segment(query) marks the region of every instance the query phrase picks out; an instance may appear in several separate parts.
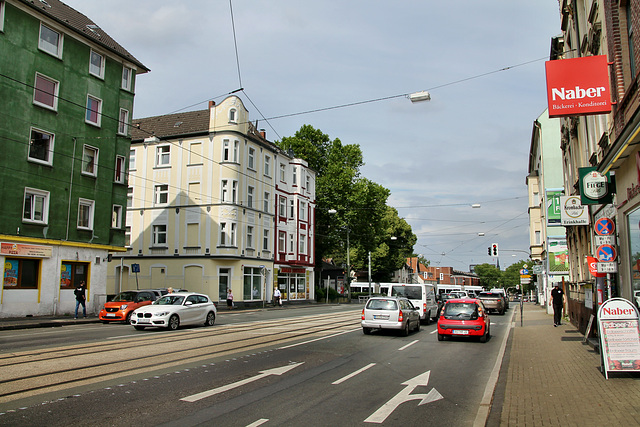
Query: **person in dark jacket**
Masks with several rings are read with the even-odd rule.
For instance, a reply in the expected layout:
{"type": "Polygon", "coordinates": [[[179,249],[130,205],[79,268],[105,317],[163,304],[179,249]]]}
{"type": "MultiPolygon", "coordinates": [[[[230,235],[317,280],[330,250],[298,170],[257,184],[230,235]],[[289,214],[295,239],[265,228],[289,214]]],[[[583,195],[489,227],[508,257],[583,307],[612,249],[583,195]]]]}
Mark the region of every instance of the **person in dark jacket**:
{"type": "Polygon", "coordinates": [[[553,304],[554,316],[554,327],[561,326],[561,321],[564,303],[564,293],[562,289],[560,289],[560,284],[556,283],[554,288],[551,292],[551,300],[549,301],[549,305],[553,304]]]}
{"type": "Polygon", "coordinates": [[[85,282],[81,281],[79,286],[77,286],[74,292],[76,298],[75,319],[79,318],[78,317],[78,310],[80,305],[82,305],[84,318],[87,318],[86,311],[86,291],[85,282]]]}

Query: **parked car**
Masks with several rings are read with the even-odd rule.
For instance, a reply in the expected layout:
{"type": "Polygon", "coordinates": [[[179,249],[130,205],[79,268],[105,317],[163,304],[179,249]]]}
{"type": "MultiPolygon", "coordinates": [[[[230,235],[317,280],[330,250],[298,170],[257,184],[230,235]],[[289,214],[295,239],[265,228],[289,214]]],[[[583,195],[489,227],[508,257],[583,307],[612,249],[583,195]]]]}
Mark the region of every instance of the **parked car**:
{"type": "Polygon", "coordinates": [[[442,341],[447,337],[458,336],[467,337],[471,336],[475,337],[479,337],[480,342],[486,342],[490,335],[490,319],[482,303],[479,299],[466,298],[462,299],[451,299],[446,301],[438,320],[437,327],[437,332],[438,340],[442,341]]]}
{"type": "Polygon", "coordinates": [[[138,330],[142,330],[148,327],[162,327],[175,330],[182,325],[199,325],[212,326],[215,322],[217,311],[215,305],[207,295],[192,292],[184,293],[170,293],[158,299],[152,304],[136,309],[131,317],[130,323],[138,330]]]}
{"type": "Polygon", "coordinates": [[[505,305],[504,298],[502,294],[497,292],[488,291],[486,292],[482,292],[478,295],[477,299],[481,300],[485,307],[487,311],[493,311],[497,312],[502,315],[505,311],[505,305]]]}
{"type": "Polygon", "coordinates": [[[364,334],[369,334],[375,329],[390,329],[399,330],[403,336],[407,336],[410,330],[420,331],[420,320],[419,309],[413,306],[411,302],[406,298],[394,297],[372,297],[367,302],[362,311],[361,322],[364,334]]]}
{"type": "Polygon", "coordinates": [[[124,322],[129,323],[131,315],[135,309],[150,304],[161,296],[160,290],[132,290],[120,292],[109,301],[105,303],[102,309],[99,313],[99,318],[103,323],[116,322],[124,322]]]}

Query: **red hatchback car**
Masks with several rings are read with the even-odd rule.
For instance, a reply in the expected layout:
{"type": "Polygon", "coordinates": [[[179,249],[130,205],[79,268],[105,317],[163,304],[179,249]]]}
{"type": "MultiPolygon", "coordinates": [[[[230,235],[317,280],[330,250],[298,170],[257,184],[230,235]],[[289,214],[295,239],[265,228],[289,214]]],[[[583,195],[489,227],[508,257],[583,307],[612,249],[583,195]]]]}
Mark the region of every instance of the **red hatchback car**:
{"type": "Polygon", "coordinates": [[[480,342],[486,342],[490,334],[490,320],[484,307],[480,300],[471,298],[463,298],[461,299],[453,299],[447,300],[441,310],[437,325],[438,340],[442,341],[448,336],[475,337],[479,337],[480,342]]]}

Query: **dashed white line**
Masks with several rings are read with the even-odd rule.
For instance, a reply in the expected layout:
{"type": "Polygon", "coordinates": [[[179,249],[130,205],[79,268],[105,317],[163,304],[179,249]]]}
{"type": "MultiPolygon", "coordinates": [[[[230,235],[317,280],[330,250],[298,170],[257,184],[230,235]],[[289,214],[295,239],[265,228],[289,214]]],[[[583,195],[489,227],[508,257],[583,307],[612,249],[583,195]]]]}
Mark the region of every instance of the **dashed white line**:
{"type": "Polygon", "coordinates": [[[340,379],[335,381],[331,384],[336,385],[337,385],[355,376],[377,364],[375,363],[370,363],[364,367],[352,373],[345,376],[340,379]]]}
{"type": "Polygon", "coordinates": [[[413,345],[418,342],[420,341],[418,340],[414,340],[413,342],[409,343],[402,347],[398,349],[398,351],[402,351],[407,348],[413,345]]]}

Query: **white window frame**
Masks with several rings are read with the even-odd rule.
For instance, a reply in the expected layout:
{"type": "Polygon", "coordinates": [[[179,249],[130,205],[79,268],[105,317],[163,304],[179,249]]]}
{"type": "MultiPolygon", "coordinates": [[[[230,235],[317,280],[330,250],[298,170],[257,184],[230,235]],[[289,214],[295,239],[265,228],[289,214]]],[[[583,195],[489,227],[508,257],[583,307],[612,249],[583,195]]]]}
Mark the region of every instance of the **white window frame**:
{"type": "Polygon", "coordinates": [[[268,192],[264,192],[264,205],[263,205],[265,214],[270,212],[269,208],[270,206],[270,193],[268,192]]]}
{"type": "Polygon", "coordinates": [[[311,178],[310,180],[310,176],[307,172],[307,174],[305,174],[305,179],[306,185],[305,183],[305,188],[309,193],[311,184],[310,185],[311,178]]]}
{"type": "Polygon", "coordinates": [[[4,24],[5,5],[5,1],[4,0],[0,0],[0,32],[4,32],[3,28],[4,24]]]}
{"type": "Polygon", "coordinates": [[[168,246],[167,241],[168,234],[167,231],[167,224],[156,224],[152,226],[152,246],[157,247],[164,247],[168,246]],[[162,243],[161,238],[165,238],[162,243]]]}
{"type": "Polygon", "coordinates": [[[232,180],[231,193],[231,203],[236,204],[237,204],[238,196],[238,181],[236,180],[232,180]]]}
{"type": "Polygon", "coordinates": [[[237,122],[237,109],[233,108],[229,109],[229,122],[232,123],[236,124],[237,122]]]}
{"type": "Polygon", "coordinates": [[[234,140],[232,149],[233,149],[232,155],[233,160],[231,160],[235,163],[239,163],[239,146],[240,142],[238,140],[234,140]]]}
{"type": "Polygon", "coordinates": [[[112,219],[111,228],[116,229],[122,229],[123,207],[120,205],[112,205],[112,219]]]}
{"type": "Polygon", "coordinates": [[[254,226],[250,225],[247,225],[246,230],[246,247],[249,249],[254,249],[254,226]]]}
{"type": "Polygon", "coordinates": [[[160,206],[168,204],[169,196],[169,191],[168,184],[159,184],[154,186],[154,206],[160,206]],[[164,197],[165,201],[161,201],[164,197]]]}
{"type": "Polygon", "coordinates": [[[103,55],[92,49],[90,50],[89,73],[92,75],[100,79],[104,80],[105,68],[106,57],[103,55]],[[95,58],[100,58],[100,65],[95,65],[93,61],[95,56],[95,58]]]}
{"type": "Polygon", "coordinates": [[[225,222],[221,222],[219,226],[219,246],[228,246],[226,245],[227,229],[227,223],[225,222]]]}
{"type": "Polygon", "coordinates": [[[282,182],[286,182],[286,166],[284,163],[280,163],[280,181],[282,182]]]}
{"type": "Polygon", "coordinates": [[[306,255],[306,235],[302,234],[300,234],[299,239],[299,254],[306,255]]]}
{"type": "Polygon", "coordinates": [[[299,215],[298,219],[301,221],[306,221],[306,214],[307,206],[306,202],[300,201],[299,208],[299,215]]]}
{"type": "Polygon", "coordinates": [[[294,235],[293,233],[289,233],[289,252],[291,253],[295,253],[295,242],[294,235]]]}
{"type": "Polygon", "coordinates": [[[294,219],[295,215],[295,199],[291,198],[293,199],[290,199],[289,208],[289,217],[290,219],[294,219]]]}
{"type": "Polygon", "coordinates": [[[31,127],[30,130],[29,140],[28,159],[29,161],[42,164],[51,166],[53,161],[54,146],[55,140],[55,134],[46,131],[35,127],[31,127]],[[36,157],[32,157],[31,149],[33,145],[34,137],[34,133],[38,133],[40,134],[49,136],[49,140],[46,149],[46,155],[44,160],[36,157]]]}
{"type": "Polygon", "coordinates": [[[170,166],[171,158],[171,146],[167,144],[167,145],[156,146],[156,167],[166,167],[170,166]]]}
{"type": "Polygon", "coordinates": [[[131,91],[131,86],[133,73],[133,69],[124,65],[123,64],[123,69],[121,83],[121,88],[127,91],[131,91]]]}
{"type": "Polygon", "coordinates": [[[136,154],[136,150],[134,149],[130,149],[129,158],[129,171],[134,170],[136,169],[135,160],[136,154]]]}
{"type": "Polygon", "coordinates": [[[266,155],[264,157],[264,175],[268,177],[270,177],[270,160],[271,160],[270,156],[266,155]]]}
{"type": "Polygon", "coordinates": [[[50,192],[33,188],[25,187],[23,201],[22,222],[46,225],[48,222],[48,215],[50,196],[50,192]],[[33,218],[35,211],[36,204],[38,200],[41,200],[42,206],[42,219],[38,220],[33,218]],[[27,198],[29,195],[29,205],[30,217],[26,218],[25,216],[25,212],[27,205],[27,198]]]}
{"type": "Polygon", "coordinates": [[[247,207],[252,208],[253,208],[254,191],[254,187],[252,186],[248,186],[247,191],[247,207]]]}
{"type": "Polygon", "coordinates": [[[279,199],[279,209],[278,216],[281,218],[286,218],[286,204],[287,206],[286,200],[287,200],[285,196],[280,196],[279,199]]]}
{"type": "Polygon", "coordinates": [[[223,203],[228,203],[229,201],[229,191],[228,180],[226,179],[222,179],[224,180],[221,180],[220,194],[220,198],[223,203]]]}
{"type": "Polygon", "coordinates": [[[102,99],[98,98],[95,96],[88,94],[87,93],[86,106],[85,123],[98,127],[102,126],[101,125],[102,107],[103,103],[102,99]],[[97,109],[93,106],[89,106],[91,101],[97,103],[97,109]],[[95,122],[92,118],[92,113],[96,113],[96,119],[95,122]]]}
{"type": "Polygon", "coordinates": [[[58,102],[59,86],[59,81],[51,78],[43,74],[36,72],[34,82],[34,87],[33,104],[53,111],[57,111],[58,102]],[[38,88],[38,81],[41,80],[47,81],[54,84],[54,93],[50,93],[38,88]],[[40,92],[44,94],[53,96],[51,105],[37,99],[40,92]]]}
{"type": "Polygon", "coordinates": [[[230,162],[231,156],[231,149],[230,140],[226,139],[224,139],[222,145],[222,154],[221,154],[223,163],[224,162],[230,162]]]}
{"type": "Polygon", "coordinates": [[[98,170],[98,166],[99,148],[91,146],[85,144],[84,146],[83,144],[82,161],[81,174],[86,176],[97,177],[98,170]],[[94,153],[91,162],[89,162],[88,158],[90,153],[94,153]],[[87,170],[89,165],[91,165],[91,170],[87,170]]]}
{"type": "Polygon", "coordinates": [[[39,32],[38,47],[40,50],[57,58],[62,58],[63,46],[64,34],[46,25],[41,22],[39,32]],[[57,45],[53,49],[54,44],[49,42],[43,38],[43,34],[42,33],[44,27],[49,31],[58,35],[57,45]]]}
{"type": "Polygon", "coordinates": [[[287,245],[286,244],[286,233],[285,231],[281,231],[279,232],[278,243],[278,253],[285,254],[286,252],[287,245]]]}
{"type": "Polygon", "coordinates": [[[93,200],[80,198],[78,203],[78,207],[77,228],[81,230],[93,230],[94,223],[95,201],[93,200]],[[85,208],[88,209],[88,213],[87,224],[81,224],[81,214],[85,208]]]}
{"type": "Polygon", "coordinates": [[[134,188],[130,186],[129,186],[127,190],[127,208],[129,208],[133,207],[133,202],[134,188]]]}
{"type": "Polygon", "coordinates": [[[263,251],[269,251],[271,250],[270,246],[269,229],[264,229],[263,232],[263,251]]]}
{"type": "Polygon", "coordinates": [[[115,171],[114,182],[121,184],[125,184],[126,172],[126,162],[125,157],[120,155],[116,155],[115,168],[114,173],[115,171]]]}
{"type": "Polygon", "coordinates": [[[248,152],[248,158],[247,167],[252,170],[255,170],[255,150],[253,147],[249,147],[248,152]]]}
{"type": "Polygon", "coordinates": [[[123,108],[120,108],[119,112],[118,133],[120,135],[126,136],[128,135],[129,125],[129,111],[123,108]]]}
{"type": "Polygon", "coordinates": [[[297,186],[297,167],[293,167],[292,170],[292,184],[293,186],[297,186]]]}
{"type": "Polygon", "coordinates": [[[230,226],[230,231],[229,235],[230,239],[229,246],[237,247],[237,223],[231,221],[230,226]]]}
{"type": "Polygon", "coordinates": [[[125,247],[130,248],[131,246],[131,226],[125,226],[125,241],[124,243],[125,247]]]}

